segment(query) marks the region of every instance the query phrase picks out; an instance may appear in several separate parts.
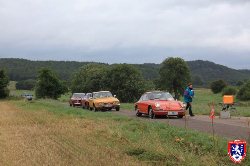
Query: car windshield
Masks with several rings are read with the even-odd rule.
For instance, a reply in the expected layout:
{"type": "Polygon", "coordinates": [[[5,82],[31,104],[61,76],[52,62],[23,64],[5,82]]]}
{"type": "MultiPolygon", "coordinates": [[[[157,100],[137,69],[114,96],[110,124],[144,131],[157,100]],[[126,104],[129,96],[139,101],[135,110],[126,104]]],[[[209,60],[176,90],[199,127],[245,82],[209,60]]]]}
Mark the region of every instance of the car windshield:
{"type": "Polygon", "coordinates": [[[76,93],[72,95],[74,96],[72,97],[78,98],[82,98],[86,95],[83,93],[76,93]]]}
{"type": "Polygon", "coordinates": [[[93,94],[93,97],[96,98],[101,98],[108,97],[112,97],[112,96],[111,92],[97,92],[93,94]]]}
{"type": "Polygon", "coordinates": [[[170,93],[166,92],[152,92],[148,94],[148,98],[151,100],[158,100],[156,99],[161,100],[170,100],[170,101],[174,100],[174,99],[170,93]]]}
{"type": "Polygon", "coordinates": [[[93,96],[92,95],[91,93],[87,93],[86,96],[87,100],[88,99],[93,96]]]}

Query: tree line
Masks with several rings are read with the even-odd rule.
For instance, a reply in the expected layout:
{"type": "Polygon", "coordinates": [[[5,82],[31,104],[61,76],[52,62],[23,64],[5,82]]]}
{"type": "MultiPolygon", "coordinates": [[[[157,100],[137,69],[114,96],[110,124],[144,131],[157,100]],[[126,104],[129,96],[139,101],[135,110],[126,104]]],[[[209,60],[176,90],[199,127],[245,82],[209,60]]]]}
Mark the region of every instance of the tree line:
{"type": "MultiPolygon", "coordinates": [[[[188,66],[184,60],[180,58],[167,58],[162,64],[159,72],[160,78],[153,81],[145,79],[142,73],[139,69],[132,65],[126,64],[117,64],[113,65],[101,64],[93,64],[93,63],[85,65],[73,74],[73,76],[69,83],[67,84],[61,80],[55,72],[51,70],[46,68],[39,71],[38,76],[35,82],[35,93],[37,98],[50,98],[57,99],[62,94],[69,90],[73,93],[76,92],[90,92],[104,90],[108,90],[117,95],[119,99],[123,102],[132,102],[137,101],[140,95],[146,91],[156,90],[166,90],[175,94],[175,97],[179,97],[188,81],[190,81],[190,74],[188,66]]],[[[17,83],[17,85],[20,89],[26,86],[25,88],[29,88],[34,81],[31,80],[17,83]]]]}
{"type": "MultiPolygon", "coordinates": [[[[153,80],[145,79],[142,72],[136,66],[128,64],[117,64],[113,65],[90,63],[81,67],[75,72],[74,72],[71,80],[67,82],[62,80],[53,70],[46,68],[39,71],[36,81],[32,79],[18,82],[16,86],[19,89],[28,89],[32,88],[35,89],[36,98],[50,98],[57,99],[62,94],[68,91],[75,92],[90,92],[104,90],[108,90],[117,95],[122,102],[133,102],[137,100],[143,92],[154,90],[165,90],[173,94],[177,100],[183,93],[185,87],[192,79],[189,66],[183,59],[170,57],[164,60],[161,64],[158,73],[159,77],[153,80]]],[[[214,93],[219,93],[223,90],[223,94],[236,94],[234,87],[229,86],[222,80],[211,82],[211,88],[214,93]]],[[[4,97],[8,96],[8,91],[7,87],[9,79],[4,70],[1,70],[0,75],[0,96],[4,97]]],[[[246,81],[247,82],[240,82],[243,88],[239,90],[237,97],[243,100],[250,100],[247,94],[250,82],[246,81]]],[[[153,64],[147,64],[150,66],[153,64]]]]}
{"type": "MultiPolygon", "coordinates": [[[[57,73],[59,78],[66,81],[70,81],[72,78],[74,72],[78,70],[82,67],[88,64],[98,64],[107,65],[107,64],[88,62],[59,61],[33,61],[22,59],[14,59],[2,58],[0,61],[0,69],[4,69],[8,75],[10,80],[20,82],[27,80],[36,80],[38,73],[41,68],[46,68],[50,69],[56,73],[57,73]]],[[[197,60],[195,61],[187,61],[188,66],[190,70],[191,80],[195,86],[204,87],[209,87],[210,83],[216,80],[220,79],[225,80],[228,84],[232,85],[236,85],[239,81],[243,81],[250,78],[250,70],[239,70],[231,69],[225,66],[219,65],[212,62],[206,61],[197,60]]],[[[131,64],[141,72],[145,80],[155,81],[160,78],[159,71],[161,67],[161,64],[147,63],[143,64],[131,64]]]]}

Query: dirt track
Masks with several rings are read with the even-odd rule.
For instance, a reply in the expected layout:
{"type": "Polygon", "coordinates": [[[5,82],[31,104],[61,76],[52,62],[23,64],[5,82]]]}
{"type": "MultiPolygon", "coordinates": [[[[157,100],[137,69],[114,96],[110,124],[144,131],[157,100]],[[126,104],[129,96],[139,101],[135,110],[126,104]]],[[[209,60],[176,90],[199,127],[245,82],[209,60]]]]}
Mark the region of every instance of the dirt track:
{"type": "MultiPolygon", "coordinates": [[[[240,118],[223,119],[219,119],[217,116],[214,121],[215,134],[230,139],[249,139],[250,131],[250,123],[248,123],[250,119],[242,117],[240,118]]],[[[198,116],[193,117],[187,116],[187,128],[193,129],[199,131],[208,133],[212,133],[211,121],[208,116],[196,115],[198,116]]],[[[181,119],[173,118],[168,119],[166,118],[162,118],[150,119],[146,116],[140,117],[136,117],[135,112],[126,110],[122,110],[114,113],[134,118],[138,118],[153,122],[157,121],[166,123],[171,125],[185,128],[185,118],[181,119]]]]}

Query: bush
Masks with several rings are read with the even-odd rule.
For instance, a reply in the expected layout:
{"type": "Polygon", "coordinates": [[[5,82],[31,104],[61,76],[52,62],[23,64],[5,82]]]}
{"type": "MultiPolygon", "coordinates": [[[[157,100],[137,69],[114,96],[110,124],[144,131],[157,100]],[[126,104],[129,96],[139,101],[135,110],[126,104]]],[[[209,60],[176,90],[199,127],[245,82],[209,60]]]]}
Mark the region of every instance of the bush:
{"type": "Polygon", "coordinates": [[[222,91],[222,95],[236,95],[237,91],[238,90],[234,87],[232,86],[229,86],[225,87],[222,91]]]}
{"type": "Polygon", "coordinates": [[[226,85],[225,81],[221,80],[217,80],[217,81],[212,82],[210,86],[210,87],[212,91],[212,92],[216,94],[216,93],[220,93],[227,85],[226,85]]]}
{"type": "Polygon", "coordinates": [[[245,83],[240,89],[237,95],[237,98],[243,101],[250,100],[250,81],[249,81],[245,83]]]}

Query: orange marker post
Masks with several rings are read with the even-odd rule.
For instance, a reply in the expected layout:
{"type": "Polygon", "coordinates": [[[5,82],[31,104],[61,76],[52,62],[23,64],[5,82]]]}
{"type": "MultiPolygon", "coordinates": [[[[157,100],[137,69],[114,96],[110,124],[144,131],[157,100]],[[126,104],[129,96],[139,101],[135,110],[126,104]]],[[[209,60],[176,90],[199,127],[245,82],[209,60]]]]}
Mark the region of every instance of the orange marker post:
{"type": "Polygon", "coordinates": [[[215,112],[214,103],[210,104],[209,103],[210,111],[210,116],[209,116],[211,120],[212,126],[213,138],[214,144],[215,146],[215,142],[214,133],[215,133],[214,128],[214,124],[215,112]]]}

